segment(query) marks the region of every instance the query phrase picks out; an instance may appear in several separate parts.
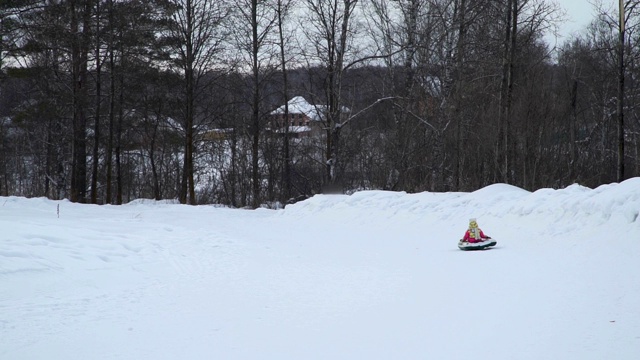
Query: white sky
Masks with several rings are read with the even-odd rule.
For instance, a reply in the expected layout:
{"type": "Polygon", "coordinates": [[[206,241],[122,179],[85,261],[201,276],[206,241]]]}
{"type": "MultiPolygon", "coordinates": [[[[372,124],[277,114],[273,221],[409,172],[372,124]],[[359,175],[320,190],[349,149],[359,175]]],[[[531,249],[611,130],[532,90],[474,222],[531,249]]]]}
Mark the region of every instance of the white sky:
{"type": "Polygon", "coordinates": [[[563,38],[559,39],[561,42],[568,39],[573,34],[577,32],[582,32],[589,23],[594,17],[595,11],[593,3],[599,2],[603,4],[604,8],[617,9],[618,0],[556,0],[559,5],[566,11],[567,20],[561,26],[560,31],[563,38]]]}

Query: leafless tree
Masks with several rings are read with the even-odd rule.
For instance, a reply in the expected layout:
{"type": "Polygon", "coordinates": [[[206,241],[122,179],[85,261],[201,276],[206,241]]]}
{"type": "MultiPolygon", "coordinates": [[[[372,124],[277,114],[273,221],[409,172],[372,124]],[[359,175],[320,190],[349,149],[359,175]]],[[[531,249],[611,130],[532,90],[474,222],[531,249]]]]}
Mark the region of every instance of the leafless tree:
{"type": "Polygon", "coordinates": [[[184,77],[184,94],[185,98],[184,111],[184,133],[185,137],[184,160],[180,196],[180,203],[196,204],[196,199],[194,177],[194,155],[196,120],[196,103],[198,92],[202,88],[205,74],[213,68],[220,55],[224,38],[222,25],[229,11],[227,2],[219,0],[170,0],[175,7],[173,15],[174,25],[171,30],[176,52],[176,63],[184,77]]]}
{"type": "MultiPolygon", "coordinates": [[[[280,67],[282,72],[282,93],[284,101],[284,111],[283,115],[285,119],[289,119],[289,108],[288,104],[289,96],[289,83],[288,76],[289,64],[292,50],[288,45],[292,38],[291,31],[287,31],[286,27],[291,11],[297,3],[295,0],[276,0],[274,6],[277,17],[276,25],[278,34],[276,42],[279,52],[280,67]]],[[[291,149],[290,144],[289,127],[286,126],[282,135],[283,147],[283,185],[283,200],[287,201],[291,198],[292,194],[291,149]]]]}
{"type": "Polygon", "coordinates": [[[309,11],[306,21],[309,26],[305,29],[306,37],[312,47],[314,61],[318,61],[325,70],[323,95],[322,99],[326,104],[326,111],[324,111],[326,135],[326,149],[325,153],[326,181],[330,186],[334,186],[338,180],[336,170],[338,160],[339,142],[342,123],[344,115],[344,110],[342,94],[343,77],[347,66],[348,56],[353,55],[354,48],[353,37],[356,31],[352,18],[358,4],[358,0],[305,0],[309,11]]]}
{"type": "Polygon", "coordinates": [[[238,17],[234,27],[234,42],[239,56],[238,67],[243,68],[248,68],[251,74],[250,81],[251,134],[252,144],[251,148],[252,164],[251,178],[252,182],[252,207],[259,207],[261,200],[260,144],[264,125],[266,112],[264,88],[267,81],[273,74],[277,63],[275,44],[276,36],[275,32],[278,19],[278,15],[271,1],[243,0],[237,2],[235,8],[238,17]]]}

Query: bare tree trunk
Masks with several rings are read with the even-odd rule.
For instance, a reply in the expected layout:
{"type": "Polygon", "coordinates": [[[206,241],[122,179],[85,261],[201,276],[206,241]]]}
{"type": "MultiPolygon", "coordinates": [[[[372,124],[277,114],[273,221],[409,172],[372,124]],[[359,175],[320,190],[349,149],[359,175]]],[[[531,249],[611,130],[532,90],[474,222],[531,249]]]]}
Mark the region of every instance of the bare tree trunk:
{"type": "Polygon", "coordinates": [[[115,32],[114,25],[114,17],[113,0],[109,0],[108,4],[109,12],[109,42],[108,46],[109,58],[109,109],[108,130],[108,134],[106,154],[106,195],[105,193],[106,203],[111,204],[113,200],[112,197],[112,175],[113,153],[114,130],[115,112],[115,78],[114,73],[115,69],[114,42],[115,32]]]}
{"type": "Polygon", "coordinates": [[[455,13],[458,23],[458,36],[456,45],[455,62],[453,95],[454,97],[454,111],[453,115],[456,126],[455,140],[454,167],[454,190],[459,191],[461,186],[461,179],[462,175],[461,170],[463,148],[462,133],[462,114],[461,110],[462,106],[462,77],[464,61],[464,52],[466,29],[466,0],[459,0],[455,13]]]}
{"type": "Polygon", "coordinates": [[[186,0],[184,11],[185,15],[183,27],[185,32],[184,37],[184,41],[185,51],[184,55],[185,85],[186,106],[185,111],[185,144],[183,170],[180,195],[180,202],[184,204],[188,202],[195,205],[195,194],[193,180],[193,153],[194,101],[194,62],[195,60],[193,44],[194,30],[194,5],[191,0],[186,0]]]}
{"type": "MultiPolygon", "coordinates": [[[[119,111],[115,132],[115,156],[116,178],[116,204],[120,206],[123,202],[123,181],[122,172],[121,155],[122,151],[121,147],[122,139],[122,132],[124,117],[124,73],[122,69],[119,75],[119,85],[120,89],[119,94],[119,104],[118,113],[119,111]]],[[[124,68],[124,59],[121,55],[121,67],[124,68]]],[[[121,47],[121,54],[123,49],[121,47]]]]}
{"type": "Polygon", "coordinates": [[[78,0],[70,1],[71,11],[71,31],[73,35],[73,40],[71,52],[72,59],[73,103],[73,109],[72,172],[70,200],[74,202],[85,202],[87,186],[86,184],[87,166],[86,153],[87,155],[87,138],[86,131],[87,121],[86,116],[88,95],[87,72],[88,50],[90,33],[91,29],[89,24],[91,5],[91,0],[78,4],[78,0]],[[82,21],[82,31],[80,31],[80,21],[82,21]],[[81,19],[78,18],[78,11],[80,11],[81,19]]]}
{"type": "Polygon", "coordinates": [[[577,131],[577,101],[578,83],[577,79],[573,79],[571,91],[571,112],[570,129],[569,133],[570,137],[570,158],[569,177],[569,181],[573,183],[576,181],[576,174],[578,157],[577,152],[577,143],[576,145],[577,137],[576,133],[577,131]]]}
{"type": "Polygon", "coordinates": [[[253,130],[252,139],[252,204],[253,208],[258,208],[261,201],[260,194],[261,186],[259,168],[259,145],[261,128],[260,119],[260,95],[259,62],[258,58],[260,46],[258,35],[258,0],[251,0],[251,32],[252,36],[251,43],[252,74],[253,78],[252,111],[252,125],[253,130]]]}
{"type": "Polygon", "coordinates": [[[238,169],[237,162],[237,137],[238,137],[237,133],[237,129],[234,129],[232,135],[230,153],[231,151],[230,168],[230,180],[231,188],[230,192],[231,200],[231,205],[234,207],[238,207],[237,194],[237,183],[236,179],[238,178],[237,173],[238,169]]]}
{"type": "Polygon", "coordinates": [[[96,72],[96,102],[95,109],[94,132],[94,138],[92,158],[91,194],[91,204],[97,204],[97,184],[99,161],[100,131],[101,101],[101,70],[102,66],[101,59],[100,26],[101,12],[100,5],[101,1],[96,1],[96,46],[95,50],[96,72]]]}
{"type": "Polygon", "coordinates": [[[284,118],[285,120],[283,136],[284,167],[283,176],[283,193],[282,200],[286,201],[291,198],[292,185],[291,172],[291,157],[290,150],[289,127],[288,121],[289,117],[289,108],[288,106],[289,96],[288,92],[289,88],[287,69],[287,63],[285,49],[284,20],[290,4],[290,1],[285,4],[282,0],[277,0],[277,9],[278,21],[277,23],[278,29],[280,57],[281,67],[283,79],[283,97],[285,102],[284,107],[284,118]]]}
{"type": "Polygon", "coordinates": [[[518,18],[519,9],[518,8],[518,0],[512,0],[513,4],[511,26],[511,31],[509,55],[508,87],[507,98],[507,103],[505,111],[506,115],[505,142],[505,149],[506,153],[505,164],[505,183],[513,183],[512,168],[511,162],[515,159],[515,151],[512,139],[511,128],[512,123],[511,116],[514,80],[514,70],[516,51],[517,40],[518,18]]]}
{"type": "Polygon", "coordinates": [[[158,172],[158,168],[155,157],[156,155],[156,145],[158,141],[158,129],[162,116],[163,106],[162,101],[159,101],[158,108],[155,114],[155,119],[152,136],[151,140],[149,153],[150,163],[152,169],[153,185],[153,192],[155,200],[161,200],[162,192],[160,188],[160,177],[158,172]]]}
{"type": "Polygon", "coordinates": [[[625,9],[623,0],[619,0],[619,28],[618,51],[618,90],[617,103],[618,137],[618,152],[617,175],[617,181],[621,182],[625,179],[624,158],[625,154],[624,143],[624,106],[625,84],[624,44],[625,38],[625,9]]]}
{"type": "Polygon", "coordinates": [[[497,169],[502,182],[510,183],[510,155],[511,148],[510,141],[511,131],[510,126],[511,106],[513,86],[513,76],[515,53],[517,27],[518,5],[518,0],[507,0],[507,13],[505,19],[505,31],[503,63],[499,113],[499,126],[497,154],[496,159],[498,160],[497,169]]]}

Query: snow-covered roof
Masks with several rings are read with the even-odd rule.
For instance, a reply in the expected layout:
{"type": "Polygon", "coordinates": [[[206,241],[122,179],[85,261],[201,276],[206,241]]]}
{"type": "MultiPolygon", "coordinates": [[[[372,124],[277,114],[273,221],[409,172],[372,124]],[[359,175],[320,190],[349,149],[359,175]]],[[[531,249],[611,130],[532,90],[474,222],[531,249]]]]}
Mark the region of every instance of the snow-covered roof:
{"type": "MultiPolygon", "coordinates": [[[[310,118],[311,120],[318,121],[322,120],[323,116],[322,115],[326,107],[321,105],[313,105],[308,102],[303,96],[297,96],[288,101],[288,110],[289,114],[304,114],[310,118]]],[[[273,115],[284,114],[285,110],[285,106],[283,105],[270,113],[273,115]]]]}
{"type": "MultiPolygon", "coordinates": [[[[313,121],[319,121],[324,120],[324,115],[327,110],[327,105],[314,105],[309,103],[303,96],[297,96],[288,101],[288,110],[289,114],[304,114],[309,117],[313,121]]],[[[284,114],[285,110],[285,106],[283,105],[271,112],[271,115],[275,115],[284,114]]],[[[342,107],[342,112],[346,113],[351,111],[346,107],[342,107]]]]}
{"type": "MultiPolygon", "coordinates": [[[[297,96],[288,101],[288,109],[289,113],[305,113],[305,114],[314,110],[314,106],[307,102],[305,98],[301,96],[297,96]]],[[[284,113],[285,109],[284,104],[282,106],[273,111],[272,114],[280,114],[284,113]]]]}
{"type": "MultiPolygon", "coordinates": [[[[291,133],[302,133],[311,131],[311,127],[309,126],[289,126],[288,128],[288,132],[291,133]]],[[[283,127],[284,128],[277,129],[276,132],[279,133],[283,133],[285,132],[285,128],[283,127]]]]}

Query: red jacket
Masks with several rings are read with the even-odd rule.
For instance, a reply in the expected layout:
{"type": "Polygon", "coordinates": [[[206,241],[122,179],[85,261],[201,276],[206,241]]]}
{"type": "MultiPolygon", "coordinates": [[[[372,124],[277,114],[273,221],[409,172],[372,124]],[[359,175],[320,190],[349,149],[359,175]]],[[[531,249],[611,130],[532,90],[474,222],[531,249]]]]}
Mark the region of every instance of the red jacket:
{"type": "Polygon", "coordinates": [[[480,242],[484,240],[482,239],[486,239],[489,238],[489,237],[485,235],[481,229],[479,229],[480,239],[476,239],[469,230],[466,231],[464,236],[462,240],[467,241],[471,243],[480,242]]]}

